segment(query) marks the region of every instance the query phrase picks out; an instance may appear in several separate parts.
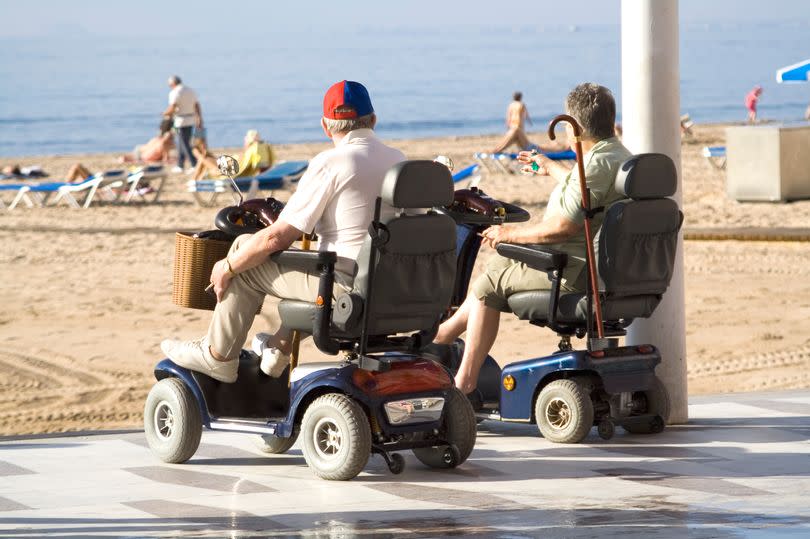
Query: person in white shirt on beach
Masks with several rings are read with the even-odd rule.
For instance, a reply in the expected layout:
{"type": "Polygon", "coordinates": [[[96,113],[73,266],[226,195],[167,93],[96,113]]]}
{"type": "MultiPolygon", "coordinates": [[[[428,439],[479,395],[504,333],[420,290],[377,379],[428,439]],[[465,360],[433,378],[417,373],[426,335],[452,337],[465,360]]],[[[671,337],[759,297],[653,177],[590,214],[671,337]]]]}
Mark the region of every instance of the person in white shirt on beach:
{"type": "Polygon", "coordinates": [[[192,152],[191,141],[194,129],[202,129],[203,123],[201,109],[196,93],[190,88],[184,85],[179,77],[175,75],[168,79],[168,84],[171,90],[168,99],[169,104],[163,115],[173,118],[173,123],[177,136],[178,163],[173,172],[182,172],[184,168],[186,157],[189,161],[191,170],[196,166],[196,158],[192,152]]]}
{"type": "MultiPolygon", "coordinates": [[[[386,146],[374,133],[376,118],[367,90],[361,83],[342,81],[331,86],[325,96],[321,127],[335,145],[314,158],[276,222],[256,234],[239,236],[224,259],[215,264],[211,277],[218,302],[206,337],[196,341],[165,340],[160,344],[164,353],[176,364],[231,384],[237,377],[239,353],[256,314],[266,294],[280,298],[313,301],[317,295],[319,280],[318,275],[288,270],[268,258],[272,253],[286,249],[304,233],[317,232],[320,250],[337,252],[335,296],[350,290],[357,269],[355,261],[373,218],[375,200],[380,194],[385,174],[392,166],[406,159],[402,151],[386,146]]],[[[264,344],[277,350],[279,361],[288,360],[290,349],[289,334],[276,333],[264,344]]],[[[384,215],[393,215],[394,208],[384,208],[384,215]]]]}

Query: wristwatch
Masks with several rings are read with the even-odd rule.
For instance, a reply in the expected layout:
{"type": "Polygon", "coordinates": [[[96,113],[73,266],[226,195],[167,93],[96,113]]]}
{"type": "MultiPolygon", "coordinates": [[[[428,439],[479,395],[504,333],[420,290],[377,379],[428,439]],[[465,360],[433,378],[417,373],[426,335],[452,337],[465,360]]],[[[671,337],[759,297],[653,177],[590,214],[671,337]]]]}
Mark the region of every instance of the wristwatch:
{"type": "Polygon", "coordinates": [[[232,268],[228,258],[226,257],[224,260],[225,267],[227,272],[231,274],[232,276],[236,276],[237,275],[235,271],[232,268]]]}

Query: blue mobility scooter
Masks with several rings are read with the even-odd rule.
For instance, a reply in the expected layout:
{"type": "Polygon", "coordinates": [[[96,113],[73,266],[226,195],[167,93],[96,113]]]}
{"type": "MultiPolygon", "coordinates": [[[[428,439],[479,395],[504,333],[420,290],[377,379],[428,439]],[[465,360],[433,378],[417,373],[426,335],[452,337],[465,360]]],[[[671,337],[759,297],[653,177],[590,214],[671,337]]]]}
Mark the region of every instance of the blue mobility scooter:
{"type": "MultiPolygon", "coordinates": [[[[561,292],[560,279],[569,255],[541,245],[499,244],[497,253],[549,274],[551,289],[520,292],[508,297],[509,308],[521,319],[554,330],[560,337],[559,350],[553,354],[512,363],[501,369],[491,356],[487,357],[480,373],[477,388],[470,396],[479,421],[487,419],[515,422],[535,422],[546,439],[560,443],[577,443],[584,438],[595,424],[602,439],[612,438],[616,424],[633,433],[655,433],[663,430],[669,411],[668,396],[653,370],[662,358],[653,344],[619,346],[619,339],[633,319],[651,316],[671,280],[682,215],[674,201],[668,198],[676,192],[677,180],[674,163],[663,154],[641,154],[623,163],[614,186],[628,197],[608,207],[598,237],[597,254],[589,253],[593,264],[588,264],[588,287],[585,293],[561,292]],[[586,350],[573,350],[570,337],[588,337],[586,350]]],[[[464,301],[481,240],[480,233],[489,226],[528,220],[528,213],[515,206],[490,200],[490,209],[480,202],[477,209],[451,207],[447,212],[458,224],[458,269],[452,304],[457,307],[464,301]]],[[[463,352],[463,340],[449,346],[430,346],[435,358],[455,374],[463,352]]],[[[583,196],[587,238],[591,238],[589,220],[599,209],[589,209],[589,196],[583,196]]],[[[553,140],[553,126],[560,120],[570,121],[579,137],[579,127],[571,117],[561,116],[553,120],[548,133],[553,140]]],[[[579,161],[579,176],[584,179],[584,168],[579,161]]],[[[581,180],[582,193],[588,192],[581,180]]]]}
{"type": "MultiPolygon", "coordinates": [[[[394,166],[386,175],[373,220],[357,261],[359,269],[350,292],[341,294],[333,304],[335,252],[286,250],[271,256],[283,266],[321,274],[318,295],[312,302],[282,300],[278,308],[283,328],[312,335],[317,348],[328,354],[342,356],[335,362],[297,364],[297,357],[279,379],[262,373],[256,354],[241,352],[237,382],[224,384],[163,359],[155,368],[156,382],[145,404],[145,430],[150,449],[167,463],[182,463],[193,456],[200,442],[202,427],[262,435],[267,453],[284,453],[300,438],[305,461],[319,478],[348,481],[362,471],[372,453],[381,454],[394,474],[402,471],[405,459],[395,451],[410,450],[428,467],[452,468],[466,461],[476,441],[475,411],[444,369],[417,351],[431,341],[452,294],[455,268],[456,225],[450,217],[426,208],[449,205],[453,198],[453,183],[446,167],[430,161],[407,161],[394,166]],[[380,220],[381,203],[400,209],[424,209],[411,216],[403,210],[390,219],[380,220]]],[[[223,210],[229,223],[241,225],[250,220],[242,206],[223,210]]]]}

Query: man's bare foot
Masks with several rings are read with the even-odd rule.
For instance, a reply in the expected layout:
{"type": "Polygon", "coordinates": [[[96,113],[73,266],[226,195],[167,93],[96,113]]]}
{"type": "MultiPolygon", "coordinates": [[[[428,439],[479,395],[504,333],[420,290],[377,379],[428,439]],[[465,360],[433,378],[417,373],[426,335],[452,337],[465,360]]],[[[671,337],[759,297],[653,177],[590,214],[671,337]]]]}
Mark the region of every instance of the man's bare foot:
{"type": "Polygon", "coordinates": [[[476,388],[475,378],[468,378],[464,373],[463,375],[460,370],[455,377],[455,385],[462,393],[466,395],[472,393],[476,388]]]}

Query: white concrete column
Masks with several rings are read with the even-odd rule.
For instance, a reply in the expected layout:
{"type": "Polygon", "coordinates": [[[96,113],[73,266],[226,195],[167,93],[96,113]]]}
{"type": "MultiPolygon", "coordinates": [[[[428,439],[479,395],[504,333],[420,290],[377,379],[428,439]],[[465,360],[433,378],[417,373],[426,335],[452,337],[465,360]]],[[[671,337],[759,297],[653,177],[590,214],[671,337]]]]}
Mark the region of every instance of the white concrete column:
{"type": "MultiPolygon", "coordinates": [[[[678,0],[621,0],[621,45],[622,85],[621,90],[623,142],[632,153],[657,152],[672,157],[678,172],[678,189],[674,198],[680,207],[682,202],[680,113],[679,36],[678,0]]],[[[651,319],[636,320],[628,329],[627,344],[651,343],[658,347],[662,354],[662,361],[656,371],[669,393],[671,405],[669,423],[684,423],[688,419],[687,396],[683,261],[683,238],[680,234],[674,272],[670,286],[651,319]]]]}

